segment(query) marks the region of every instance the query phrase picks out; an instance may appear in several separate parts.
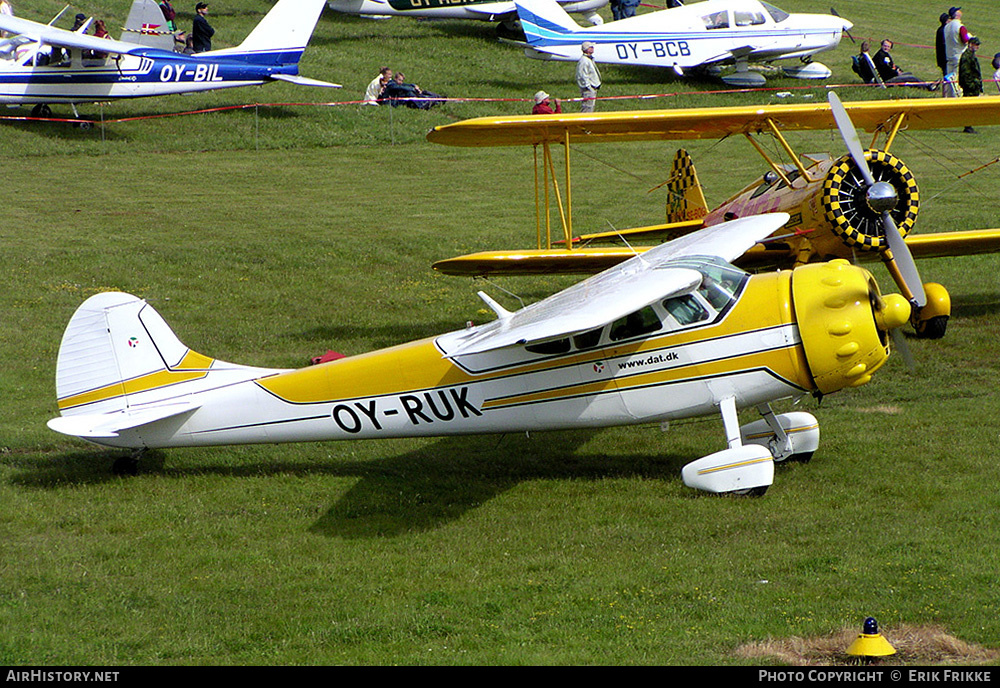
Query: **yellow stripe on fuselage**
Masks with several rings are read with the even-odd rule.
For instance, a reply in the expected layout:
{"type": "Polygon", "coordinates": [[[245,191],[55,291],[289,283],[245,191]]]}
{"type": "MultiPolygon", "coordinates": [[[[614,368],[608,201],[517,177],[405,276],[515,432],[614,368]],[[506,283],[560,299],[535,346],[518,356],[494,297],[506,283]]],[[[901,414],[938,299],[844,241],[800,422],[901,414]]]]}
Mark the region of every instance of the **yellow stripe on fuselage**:
{"type": "Polygon", "coordinates": [[[183,382],[203,378],[215,360],[196,352],[189,350],[176,366],[147,374],[128,380],[116,382],[102,387],[62,398],[58,400],[58,409],[63,410],[75,407],[104,401],[126,395],[149,391],[183,382]]]}

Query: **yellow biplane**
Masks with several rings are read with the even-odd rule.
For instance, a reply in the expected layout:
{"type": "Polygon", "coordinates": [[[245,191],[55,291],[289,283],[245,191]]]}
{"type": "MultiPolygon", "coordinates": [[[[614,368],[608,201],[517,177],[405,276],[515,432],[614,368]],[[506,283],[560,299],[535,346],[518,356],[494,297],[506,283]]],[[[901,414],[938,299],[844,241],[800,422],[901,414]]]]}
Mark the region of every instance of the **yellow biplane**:
{"type": "Polygon", "coordinates": [[[635,241],[668,239],[734,218],[777,212],[789,213],[789,223],[739,258],[740,267],[752,269],[788,268],[834,258],[881,258],[913,307],[912,323],[920,337],[943,337],[950,312],[950,296],[940,284],[921,284],[911,259],[1000,251],[1000,228],[911,235],[919,208],[919,192],[912,172],[889,150],[899,131],[1000,123],[1000,97],[892,100],[842,104],[832,91],[829,103],[479,118],[433,128],[426,138],[433,143],[465,147],[534,145],[535,151],[536,248],[527,250],[487,251],[440,261],[433,266],[443,273],[461,275],[587,273],[603,270],[650,247],[633,245],[635,241]],[[709,210],[688,153],[678,151],[667,183],[668,199],[665,224],[574,237],[570,164],[571,146],[579,143],[712,139],[742,134],[766,161],[769,171],[713,210],[709,210]],[[784,137],[787,132],[838,128],[849,152],[842,157],[799,157],[784,137]],[[791,159],[791,164],[775,161],[757,139],[761,136],[772,136],[791,159]],[[565,152],[564,174],[558,174],[552,148],[562,146],[565,152]],[[869,149],[862,149],[855,126],[873,134],[869,149]],[[552,215],[559,217],[554,231],[552,215]]]}

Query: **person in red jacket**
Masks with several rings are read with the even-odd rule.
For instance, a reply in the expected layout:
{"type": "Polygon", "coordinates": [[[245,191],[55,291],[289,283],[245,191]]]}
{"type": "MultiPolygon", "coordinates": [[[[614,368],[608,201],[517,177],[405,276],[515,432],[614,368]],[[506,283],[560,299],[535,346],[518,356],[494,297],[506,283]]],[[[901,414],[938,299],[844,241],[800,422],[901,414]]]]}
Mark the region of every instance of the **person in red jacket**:
{"type": "Polygon", "coordinates": [[[535,104],[532,109],[532,114],[558,114],[562,113],[560,101],[557,99],[550,99],[550,96],[544,91],[538,91],[534,97],[535,104]],[[554,100],[554,110],[552,106],[552,100],[554,100]]]}

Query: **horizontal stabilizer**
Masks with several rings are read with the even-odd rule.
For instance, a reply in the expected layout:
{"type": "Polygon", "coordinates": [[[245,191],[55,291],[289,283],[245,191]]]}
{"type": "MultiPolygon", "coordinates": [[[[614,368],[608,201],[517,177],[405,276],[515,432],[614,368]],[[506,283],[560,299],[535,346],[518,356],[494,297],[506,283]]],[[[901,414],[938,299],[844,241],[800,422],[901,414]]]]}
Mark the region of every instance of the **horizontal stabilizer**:
{"type": "Polygon", "coordinates": [[[307,86],[333,88],[342,88],[342,85],[295,75],[285,74],[272,74],[271,78],[284,81],[298,85],[307,86]]]}
{"type": "Polygon", "coordinates": [[[128,409],[123,411],[101,414],[83,414],[57,417],[49,420],[47,424],[50,429],[64,434],[82,438],[110,438],[117,437],[121,431],[135,428],[196,410],[201,404],[185,403],[172,403],[136,410],[128,409]]]}

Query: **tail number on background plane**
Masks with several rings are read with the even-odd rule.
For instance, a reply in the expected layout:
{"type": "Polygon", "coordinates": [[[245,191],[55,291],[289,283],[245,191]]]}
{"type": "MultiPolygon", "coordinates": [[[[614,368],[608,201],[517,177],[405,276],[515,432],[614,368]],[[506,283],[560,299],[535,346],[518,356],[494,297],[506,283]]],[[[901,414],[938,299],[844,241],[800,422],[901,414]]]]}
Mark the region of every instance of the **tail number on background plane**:
{"type": "Polygon", "coordinates": [[[334,421],[343,431],[353,434],[361,432],[367,424],[377,430],[382,430],[380,417],[391,417],[404,413],[412,425],[451,421],[458,417],[465,418],[482,415],[481,411],[467,399],[468,387],[458,389],[438,390],[414,394],[400,395],[399,400],[402,408],[379,408],[377,400],[347,404],[338,404],[333,407],[331,414],[334,421]]]}
{"type": "Polygon", "coordinates": [[[178,65],[166,64],[161,69],[159,75],[160,82],[181,82],[183,77],[191,77],[191,81],[197,82],[212,81],[223,81],[222,77],[218,75],[219,64],[199,64],[193,69],[185,69],[185,65],[178,65]]]}
{"type": "Polygon", "coordinates": [[[638,59],[640,52],[645,53],[653,53],[656,57],[677,56],[689,56],[691,53],[689,45],[687,41],[667,41],[665,42],[653,42],[649,44],[652,47],[639,47],[646,44],[633,43],[615,44],[618,57],[623,60],[632,59],[638,59]]]}

